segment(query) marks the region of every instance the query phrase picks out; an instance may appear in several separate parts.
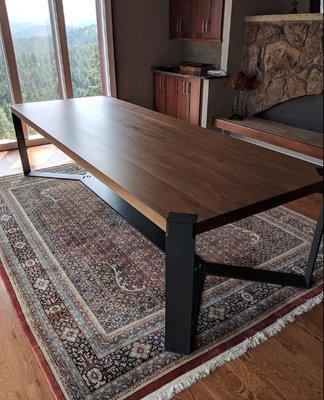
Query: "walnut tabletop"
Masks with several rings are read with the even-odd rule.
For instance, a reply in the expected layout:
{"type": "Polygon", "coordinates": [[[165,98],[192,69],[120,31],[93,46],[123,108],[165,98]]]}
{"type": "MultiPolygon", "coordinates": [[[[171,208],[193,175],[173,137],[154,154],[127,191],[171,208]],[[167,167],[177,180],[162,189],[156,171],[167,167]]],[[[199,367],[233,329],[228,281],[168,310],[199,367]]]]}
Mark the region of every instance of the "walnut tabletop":
{"type": "Polygon", "coordinates": [[[93,175],[112,189],[125,200],[161,228],[166,231],[166,220],[170,212],[198,214],[197,231],[204,231],[210,221],[217,221],[218,226],[229,222],[233,216],[244,210],[260,211],[273,206],[304,196],[313,191],[320,190],[321,179],[314,165],[300,160],[204,129],[116,99],[101,96],[96,97],[12,105],[12,112],[31,126],[93,175]]]}

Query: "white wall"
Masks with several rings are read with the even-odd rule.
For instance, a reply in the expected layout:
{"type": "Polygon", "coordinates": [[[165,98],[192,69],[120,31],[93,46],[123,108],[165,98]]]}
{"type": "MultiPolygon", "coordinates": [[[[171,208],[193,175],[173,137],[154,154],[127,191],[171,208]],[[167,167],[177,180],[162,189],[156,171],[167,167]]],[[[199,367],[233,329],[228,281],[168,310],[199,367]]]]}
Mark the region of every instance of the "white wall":
{"type": "Polygon", "coordinates": [[[154,66],[178,63],[182,61],[183,47],[179,42],[169,40],[169,0],[113,0],[112,4],[114,31],[114,40],[118,98],[148,108],[152,108],[153,104],[153,75],[151,69],[154,66]]]}

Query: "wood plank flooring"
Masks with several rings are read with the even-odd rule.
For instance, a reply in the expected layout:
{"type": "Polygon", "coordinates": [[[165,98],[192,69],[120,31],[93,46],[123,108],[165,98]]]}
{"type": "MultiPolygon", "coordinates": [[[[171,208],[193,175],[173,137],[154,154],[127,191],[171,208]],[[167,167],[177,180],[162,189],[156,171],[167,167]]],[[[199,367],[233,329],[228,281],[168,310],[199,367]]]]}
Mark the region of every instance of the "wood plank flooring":
{"type": "MultiPolygon", "coordinates": [[[[280,333],[261,345],[250,351],[243,356],[220,367],[207,377],[199,381],[188,389],[175,396],[175,400],[241,400],[245,399],[276,400],[323,400],[323,306],[321,305],[300,317],[293,323],[289,325],[280,333]]],[[[53,400],[55,397],[24,333],[3,283],[0,280],[0,400],[53,400]]],[[[29,149],[33,168],[40,168],[62,164],[70,160],[51,145],[29,149]]],[[[311,218],[317,218],[320,200],[320,196],[311,196],[290,204],[291,208],[311,218]]],[[[18,151],[0,153],[0,176],[21,172],[18,151]]]]}

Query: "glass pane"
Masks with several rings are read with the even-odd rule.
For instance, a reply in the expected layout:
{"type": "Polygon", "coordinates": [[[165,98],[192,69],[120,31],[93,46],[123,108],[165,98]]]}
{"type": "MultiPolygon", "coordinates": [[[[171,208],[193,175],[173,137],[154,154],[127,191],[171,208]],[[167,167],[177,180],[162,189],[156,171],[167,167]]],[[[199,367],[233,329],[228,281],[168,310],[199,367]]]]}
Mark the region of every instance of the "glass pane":
{"type": "MultiPolygon", "coordinates": [[[[59,95],[58,76],[56,66],[50,21],[48,4],[48,0],[6,0],[6,2],[16,58],[22,93],[24,102],[31,102],[58,99],[59,95]]],[[[34,130],[30,130],[30,134],[35,134],[34,130]]]]}
{"type": "Polygon", "coordinates": [[[81,97],[99,95],[101,94],[101,86],[98,42],[95,0],[82,0],[77,2],[74,0],[63,0],[66,27],[73,86],[74,93],[74,97],[81,97]]]}
{"type": "Polygon", "coordinates": [[[6,66],[2,47],[0,42],[0,145],[11,141],[15,140],[15,135],[11,117],[10,104],[10,93],[8,84],[6,66]]]}

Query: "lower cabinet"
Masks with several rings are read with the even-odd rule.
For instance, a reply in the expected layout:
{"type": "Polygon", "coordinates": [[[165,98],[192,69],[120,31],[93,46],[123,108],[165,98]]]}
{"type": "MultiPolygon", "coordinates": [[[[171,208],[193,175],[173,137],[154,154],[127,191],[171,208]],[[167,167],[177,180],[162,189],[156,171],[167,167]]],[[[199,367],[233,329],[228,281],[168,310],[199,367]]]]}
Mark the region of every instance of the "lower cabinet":
{"type": "Polygon", "coordinates": [[[154,107],[155,111],[165,114],[196,125],[200,125],[200,107],[201,85],[201,80],[196,78],[191,78],[181,77],[160,73],[154,73],[154,107]]]}
{"type": "Polygon", "coordinates": [[[158,73],[154,73],[154,89],[155,93],[154,98],[154,109],[159,112],[173,117],[175,116],[175,111],[174,107],[175,105],[173,100],[175,95],[175,81],[174,76],[158,73]]]}

